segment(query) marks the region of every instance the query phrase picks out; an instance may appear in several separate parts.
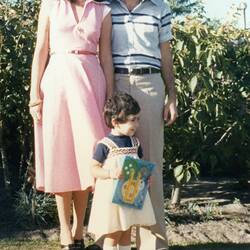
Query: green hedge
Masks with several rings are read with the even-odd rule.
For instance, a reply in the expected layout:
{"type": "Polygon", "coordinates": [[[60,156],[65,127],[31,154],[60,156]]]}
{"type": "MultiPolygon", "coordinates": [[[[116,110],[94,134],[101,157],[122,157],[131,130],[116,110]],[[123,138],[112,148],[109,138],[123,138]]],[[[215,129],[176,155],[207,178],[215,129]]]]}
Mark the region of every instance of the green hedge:
{"type": "Polygon", "coordinates": [[[33,140],[32,131],[32,125],[27,104],[29,100],[30,70],[34,48],[36,25],[37,27],[37,19],[38,1],[7,1],[5,0],[0,3],[0,58],[1,68],[0,75],[1,115],[1,152],[1,181],[13,191],[20,189],[28,165],[32,157],[33,140]]]}
{"type": "Polygon", "coordinates": [[[190,166],[190,162],[197,162],[201,167],[201,174],[212,176],[229,176],[249,178],[250,168],[250,119],[248,103],[250,96],[250,31],[238,30],[229,26],[222,26],[216,29],[203,20],[186,18],[182,23],[178,23],[174,25],[174,38],[173,50],[176,81],[178,92],[178,99],[179,103],[178,107],[180,115],[177,122],[173,127],[165,129],[165,152],[166,166],[173,168],[181,164],[185,164],[190,166]]]}

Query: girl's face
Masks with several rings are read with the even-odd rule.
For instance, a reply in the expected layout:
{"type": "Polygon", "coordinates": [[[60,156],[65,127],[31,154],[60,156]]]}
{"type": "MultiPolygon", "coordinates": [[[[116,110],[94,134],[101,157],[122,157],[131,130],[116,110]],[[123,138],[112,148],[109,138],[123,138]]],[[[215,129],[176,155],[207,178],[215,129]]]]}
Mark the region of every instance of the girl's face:
{"type": "Polygon", "coordinates": [[[135,133],[139,125],[139,114],[135,114],[137,115],[130,115],[127,117],[127,121],[124,123],[114,122],[114,128],[112,130],[113,133],[115,133],[115,135],[120,135],[133,136],[135,133]]]}

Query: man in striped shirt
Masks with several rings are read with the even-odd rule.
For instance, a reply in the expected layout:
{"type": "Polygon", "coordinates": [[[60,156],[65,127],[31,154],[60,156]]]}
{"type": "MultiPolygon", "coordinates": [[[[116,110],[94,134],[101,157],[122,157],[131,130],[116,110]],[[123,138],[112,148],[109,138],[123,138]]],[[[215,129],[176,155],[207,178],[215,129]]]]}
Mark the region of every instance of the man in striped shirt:
{"type": "Polygon", "coordinates": [[[161,0],[112,0],[111,4],[112,12],[112,22],[113,26],[112,35],[112,48],[113,60],[115,71],[115,78],[116,90],[129,93],[139,102],[142,110],[140,116],[140,125],[137,135],[141,141],[145,159],[157,163],[157,168],[153,183],[150,188],[150,195],[154,208],[157,224],[149,229],[141,228],[138,243],[140,250],[168,249],[164,212],[163,186],[162,177],[164,134],[164,118],[167,122],[167,125],[173,124],[177,116],[176,101],[171,50],[169,41],[172,39],[171,26],[171,13],[168,5],[161,0]],[[168,95],[165,99],[165,91],[168,95]]]}

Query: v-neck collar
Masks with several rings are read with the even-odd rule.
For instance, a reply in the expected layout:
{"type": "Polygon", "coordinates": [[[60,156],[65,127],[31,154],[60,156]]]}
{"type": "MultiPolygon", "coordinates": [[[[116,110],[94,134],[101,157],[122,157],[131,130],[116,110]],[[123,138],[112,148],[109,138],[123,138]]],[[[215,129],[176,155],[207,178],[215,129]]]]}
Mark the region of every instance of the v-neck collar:
{"type": "Polygon", "coordinates": [[[86,7],[87,4],[91,1],[93,0],[88,1],[90,0],[86,0],[83,7],[82,12],[83,13],[79,16],[77,16],[77,11],[75,15],[75,13],[71,2],[69,1],[67,1],[69,5],[70,11],[73,17],[75,24],[77,25],[82,21],[86,7]]]}

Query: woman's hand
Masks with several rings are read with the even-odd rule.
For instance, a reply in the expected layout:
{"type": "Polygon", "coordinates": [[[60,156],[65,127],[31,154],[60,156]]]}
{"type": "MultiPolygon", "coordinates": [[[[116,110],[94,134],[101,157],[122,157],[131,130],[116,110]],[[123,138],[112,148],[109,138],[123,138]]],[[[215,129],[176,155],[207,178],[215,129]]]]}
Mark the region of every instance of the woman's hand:
{"type": "Polygon", "coordinates": [[[153,185],[154,181],[154,178],[151,174],[148,179],[147,186],[148,184],[148,188],[149,188],[153,185]]]}
{"type": "Polygon", "coordinates": [[[42,119],[42,103],[37,104],[39,105],[31,106],[30,109],[30,113],[35,123],[36,122],[40,122],[42,119]]]}
{"type": "Polygon", "coordinates": [[[109,13],[104,19],[102,25],[99,44],[99,57],[101,66],[103,70],[106,82],[106,99],[107,99],[112,96],[113,92],[114,84],[114,74],[112,56],[111,42],[112,34],[112,22],[111,13],[109,13]]]}

